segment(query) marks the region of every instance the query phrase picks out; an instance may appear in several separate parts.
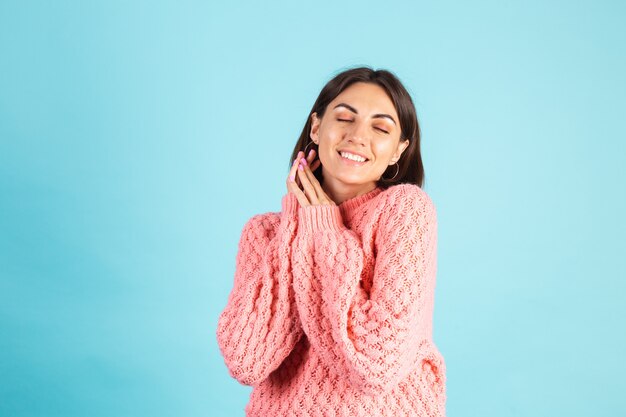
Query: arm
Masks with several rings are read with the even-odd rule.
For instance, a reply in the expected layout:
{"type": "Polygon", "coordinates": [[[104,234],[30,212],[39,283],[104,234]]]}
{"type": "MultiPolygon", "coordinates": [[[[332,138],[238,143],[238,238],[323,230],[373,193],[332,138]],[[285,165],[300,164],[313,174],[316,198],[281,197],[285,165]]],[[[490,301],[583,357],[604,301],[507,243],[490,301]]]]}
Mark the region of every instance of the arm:
{"type": "Polygon", "coordinates": [[[219,317],[217,329],[217,341],[230,374],[242,384],[253,385],[263,380],[282,363],[302,335],[302,328],[296,311],[292,283],[292,274],[290,262],[291,243],[296,233],[298,201],[292,193],[287,193],[282,200],[283,211],[279,217],[272,213],[253,216],[244,226],[239,243],[233,289],[229,296],[227,305],[219,317]]]}
{"type": "Polygon", "coordinates": [[[436,261],[436,211],[433,203],[423,191],[403,185],[392,191],[382,212],[375,235],[371,237],[374,241],[375,269],[365,272],[373,274],[372,288],[368,293],[360,284],[364,263],[364,249],[359,237],[351,230],[344,226],[338,206],[322,205],[307,206],[299,208],[299,227],[294,256],[294,287],[297,306],[304,330],[312,345],[329,368],[346,375],[353,386],[368,394],[380,394],[388,391],[400,382],[416,366],[423,340],[430,337],[430,314],[433,304],[436,261]]]}

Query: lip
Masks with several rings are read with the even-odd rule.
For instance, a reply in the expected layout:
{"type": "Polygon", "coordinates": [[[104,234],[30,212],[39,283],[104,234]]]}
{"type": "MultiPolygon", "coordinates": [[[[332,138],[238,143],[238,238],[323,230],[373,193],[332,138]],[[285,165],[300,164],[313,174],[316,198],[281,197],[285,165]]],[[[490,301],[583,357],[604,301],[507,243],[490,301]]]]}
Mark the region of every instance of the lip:
{"type": "Polygon", "coordinates": [[[369,158],[367,158],[363,155],[362,154],[346,150],[341,150],[336,152],[342,162],[347,164],[348,165],[356,166],[360,166],[364,165],[369,162],[369,158]],[[348,159],[341,156],[340,152],[342,152],[342,151],[349,152],[356,155],[366,158],[366,161],[360,162],[348,159]]]}

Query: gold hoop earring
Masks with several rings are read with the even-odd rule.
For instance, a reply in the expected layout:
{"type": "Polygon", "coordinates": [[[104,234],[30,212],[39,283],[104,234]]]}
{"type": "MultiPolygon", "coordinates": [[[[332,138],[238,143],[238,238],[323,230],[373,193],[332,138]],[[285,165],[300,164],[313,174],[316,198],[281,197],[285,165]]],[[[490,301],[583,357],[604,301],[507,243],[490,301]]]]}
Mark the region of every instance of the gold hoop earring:
{"type": "Polygon", "coordinates": [[[306,158],[308,156],[307,151],[308,146],[312,144],[314,144],[314,142],[312,141],[310,142],[305,146],[304,151],[304,157],[306,158]]]}
{"type": "Polygon", "coordinates": [[[395,164],[397,169],[395,175],[391,178],[385,178],[381,176],[382,179],[386,181],[392,181],[396,177],[399,172],[399,166],[397,162],[395,164]]]}

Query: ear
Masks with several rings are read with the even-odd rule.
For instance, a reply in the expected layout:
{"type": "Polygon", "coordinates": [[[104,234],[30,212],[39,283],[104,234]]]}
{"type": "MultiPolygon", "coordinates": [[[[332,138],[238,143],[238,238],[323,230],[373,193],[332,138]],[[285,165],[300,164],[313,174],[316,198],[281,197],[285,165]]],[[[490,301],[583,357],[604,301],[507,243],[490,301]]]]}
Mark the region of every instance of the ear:
{"type": "Polygon", "coordinates": [[[393,156],[391,160],[391,164],[389,165],[392,165],[397,162],[400,158],[402,154],[409,145],[410,143],[411,142],[407,139],[398,144],[396,151],[393,156]]]}
{"type": "Polygon", "coordinates": [[[311,126],[310,137],[312,141],[319,145],[319,136],[318,132],[320,123],[320,119],[318,119],[316,111],[311,114],[311,126]]]}

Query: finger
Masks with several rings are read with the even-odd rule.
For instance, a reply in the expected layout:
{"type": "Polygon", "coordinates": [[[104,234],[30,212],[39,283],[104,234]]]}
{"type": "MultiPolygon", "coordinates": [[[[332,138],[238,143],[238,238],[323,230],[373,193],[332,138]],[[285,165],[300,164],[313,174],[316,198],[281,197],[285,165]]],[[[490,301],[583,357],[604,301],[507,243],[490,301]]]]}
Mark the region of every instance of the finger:
{"type": "Polygon", "coordinates": [[[314,161],[316,155],[316,151],[313,149],[311,149],[308,154],[306,158],[309,165],[314,161]]]}
{"type": "Polygon", "coordinates": [[[326,194],[321,185],[310,168],[305,166],[304,171],[306,174],[308,180],[313,187],[315,191],[318,204],[323,204],[336,205],[334,201],[326,194]]]}
{"type": "Polygon", "coordinates": [[[308,205],[309,203],[301,189],[300,181],[298,177],[298,171],[299,161],[297,158],[292,165],[289,177],[286,182],[288,192],[293,192],[297,197],[300,193],[302,197],[298,198],[302,206],[303,205],[308,205]],[[306,201],[300,201],[303,197],[306,201]]]}
{"type": "Polygon", "coordinates": [[[315,193],[315,196],[317,200],[317,204],[327,204],[332,203],[332,200],[327,196],[312,170],[311,170],[309,166],[304,166],[304,172],[315,193]]]}
{"type": "Polygon", "coordinates": [[[298,160],[296,158],[292,164],[292,165],[289,172],[288,177],[286,181],[287,189],[290,189],[290,183],[295,182],[297,173],[298,164],[298,160]]]}
{"type": "Polygon", "coordinates": [[[307,175],[306,169],[301,162],[298,168],[298,175],[303,186],[306,195],[309,201],[313,205],[319,204],[318,197],[317,199],[317,194],[313,185],[307,175]]]}
{"type": "Polygon", "coordinates": [[[318,204],[328,204],[328,200],[326,195],[321,185],[308,165],[304,170],[307,175],[307,178],[311,184],[315,192],[317,200],[318,200],[318,204]]]}
{"type": "Polygon", "coordinates": [[[310,156],[308,157],[307,158],[308,163],[312,172],[315,172],[320,165],[321,165],[321,161],[319,158],[315,159],[317,155],[316,151],[312,149],[309,153],[310,156]]]}
{"type": "MultiPolygon", "coordinates": [[[[295,163],[296,163],[296,165],[300,163],[302,158],[306,156],[305,155],[304,151],[299,151],[297,155],[295,163]]],[[[297,182],[298,187],[302,188],[302,185],[299,178],[297,174],[297,168],[294,172],[295,178],[296,184],[297,182]]]]}
{"type": "MultiPolygon", "coordinates": [[[[306,157],[307,163],[310,164],[312,163],[315,158],[316,154],[316,151],[313,149],[311,149],[306,157]]],[[[304,158],[304,152],[303,150],[301,155],[300,152],[297,159],[300,160],[303,156],[304,158]]],[[[302,185],[298,177],[297,179],[296,177],[296,181],[301,188],[302,185]]]]}
{"type": "Polygon", "coordinates": [[[295,181],[293,182],[290,181],[288,184],[288,188],[289,192],[291,192],[295,195],[301,206],[309,206],[310,204],[309,200],[308,199],[304,193],[300,188],[300,187],[296,185],[295,181]]]}
{"type": "Polygon", "coordinates": [[[302,158],[302,153],[300,150],[297,155],[296,160],[295,158],[293,162],[289,174],[289,179],[292,181],[296,181],[296,177],[298,166],[301,156],[302,158]]]}
{"type": "MultiPolygon", "coordinates": [[[[316,151],[313,149],[312,148],[309,152],[308,156],[306,158],[308,166],[309,165],[315,160],[316,155],[316,151]]],[[[298,177],[296,181],[301,188],[302,186],[299,177],[298,177]]]]}

